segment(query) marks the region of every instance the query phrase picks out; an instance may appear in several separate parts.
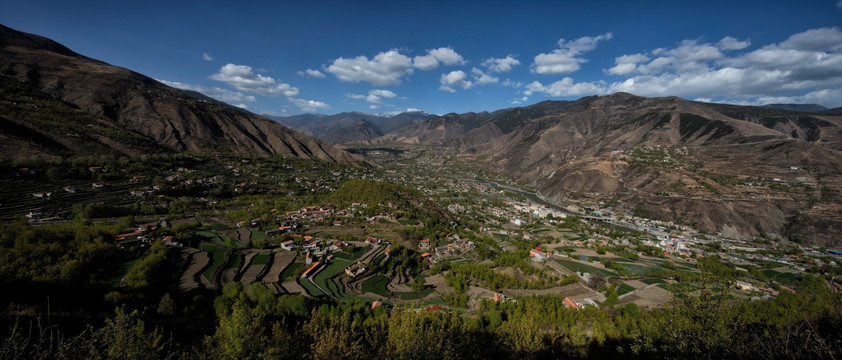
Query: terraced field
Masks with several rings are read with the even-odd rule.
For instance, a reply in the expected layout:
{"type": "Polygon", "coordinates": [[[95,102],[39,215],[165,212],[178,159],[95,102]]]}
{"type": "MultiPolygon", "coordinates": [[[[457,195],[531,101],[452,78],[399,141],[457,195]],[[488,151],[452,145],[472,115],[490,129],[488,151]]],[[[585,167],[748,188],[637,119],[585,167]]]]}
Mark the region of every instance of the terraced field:
{"type": "Polygon", "coordinates": [[[197,280],[199,279],[201,270],[207,266],[211,260],[208,252],[200,251],[199,249],[189,248],[182,249],[183,254],[189,257],[190,263],[180,278],[179,287],[180,290],[185,292],[199,288],[200,284],[197,280]]]}
{"type": "Polygon", "coordinates": [[[76,204],[87,204],[96,203],[114,205],[125,205],[132,204],[137,199],[129,194],[129,190],[140,185],[126,182],[111,183],[105,192],[91,188],[92,183],[99,180],[92,179],[83,181],[78,180],[47,184],[22,178],[23,179],[0,179],[0,186],[3,190],[0,201],[3,205],[3,212],[0,216],[0,220],[10,220],[19,215],[24,215],[31,211],[39,211],[47,205],[58,213],[70,213],[76,204]],[[43,199],[35,198],[32,193],[46,191],[53,192],[53,197],[49,199],[43,199]],[[76,193],[68,193],[62,189],[67,185],[73,186],[78,189],[76,193]]]}
{"type": "Polygon", "coordinates": [[[374,276],[363,282],[362,287],[362,291],[371,293],[379,295],[385,297],[391,296],[391,292],[387,289],[387,285],[389,282],[389,278],[383,275],[378,274],[374,276]]]}
{"type": "Polygon", "coordinates": [[[637,289],[627,284],[623,283],[616,290],[618,295],[621,296],[625,294],[629,293],[637,289]]]}
{"type": "Polygon", "coordinates": [[[566,268],[574,272],[588,273],[597,274],[601,274],[607,276],[612,276],[617,275],[615,272],[608,270],[584,264],[580,262],[570,260],[558,259],[554,260],[566,268]]]}
{"type": "Polygon", "coordinates": [[[335,258],[331,263],[321,269],[316,275],[312,277],[313,282],[329,293],[326,295],[336,298],[340,298],[348,297],[344,290],[338,287],[337,284],[329,280],[330,277],[342,273],[346,267],[352,264],[351,262],[346,260],[335,258]]]}
{"type": "Polygon", "coordinates": [[[208,253],[209,254],[210,266],[207,266],[201,275],[208,283],[213,284],[214,280],[213,276],[218,267],[223,263],[225,254],[225,249],[215,245],[209,244],[200,244],[199,249],[208,253]]]}
{"type": "Polygon", "coordinates": [[[305,264],[302,262],[293,262],[282,271],[279,276],[280,280],[283,281],[293,276],[296,270],[302,267],[305,264]]]}
{"type": "Polygon", "coordinates": [[[768,277],[770,281],[773,280],[777,281],[780,283],[787,284],[791,283],[795,281],[795,274],[788,272],[783,272],[770,269],[765,269],[760,271],[768,277]]]}
{"type": "Polygon", "coordinates": [[[254,253],[246,267],[241,272],[240,282],[244,284],[250,284],[261,280],[261,275],[268,271],[267,266],[270,253],[264,250],[264,252],[254,253]]]}
{"type": "Polygon", "coordinates": [[[276,284],[280,282],[284,279],[281,275],[292,264],[296,257],[296,253],[284,251],[277,251],[271,254],[273,258],[271,267],[262,280],[264,284],[276,284]]]}

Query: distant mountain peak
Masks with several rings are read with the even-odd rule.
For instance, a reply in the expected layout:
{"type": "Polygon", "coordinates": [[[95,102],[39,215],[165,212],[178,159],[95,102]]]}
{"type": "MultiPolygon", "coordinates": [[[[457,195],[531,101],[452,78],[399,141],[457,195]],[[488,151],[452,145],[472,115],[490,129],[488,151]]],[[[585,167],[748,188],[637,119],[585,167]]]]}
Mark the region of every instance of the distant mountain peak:
{"type": "Polygon", "coordinates": [[[782,110],[794,111],[805,112],[814,112],[818,113],[828,110],[827,108],[821,105],[817,104],[800,104],[790,103],[786,104],[782,103],[774,103],[776,104],[771,104],[761,105],[764,107],[782,110]]]}

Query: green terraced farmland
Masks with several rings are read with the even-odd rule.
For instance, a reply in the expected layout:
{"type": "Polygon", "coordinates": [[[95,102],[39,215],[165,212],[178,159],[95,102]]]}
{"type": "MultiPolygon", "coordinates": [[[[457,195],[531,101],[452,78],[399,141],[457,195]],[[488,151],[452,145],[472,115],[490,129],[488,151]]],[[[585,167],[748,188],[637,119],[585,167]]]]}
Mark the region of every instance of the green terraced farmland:
{"type": "Polygon", "coordinates": [[[225,250],[217,246],[212,245],[208,244],[201,244],[199,247],[200,250],[208,252],[210,255],[211,261],[210,265],[202,274],[208,281],[212,280],[213,275],[217,267],[219,267],[224,259],[225,250]]]}
{"type": "Polygon", "coordinates": [[[362,285],[362,290],[366,292],[374,293],[382,296],[387,297],[391,296],[391,292],[387,290],[386,286],[389,282],[389,278],[383,275],[378,274],[371,278],[365,281],[362,285]]]}
{"type": "Polygon", "coordinates": [[[304,279],[300,278],[296,280],[298,281],[298,283],[305,289],[307,293],[314,297],[325,296],[325,294],[317,288],[307,279],[304,279]]]}
{"type": "MultiPolygon", "coordinates": [[[[327,291],[334,291],[329,285],[328,283],[333,283],[327,279],[334,275],[343,271],[347,267],[351,264],[349,261],[338,259],[334,259],[331,263],[324,268],[317,274],[313,277],[313,281],[321,287],[327,291]]],[[[333,295],[337,297],[345,297],[346,295],[343,291],[339,292],[338,288],[333,295]]]]}
{"type": "Polygon", "coordinates": [[[297,269],[303,266],[303,262],[293,262],[283,270],[279,276],[279,279],[283,281],[284,280],[290,277],[294,274],[297,269]]]}
{"type": "Polygon", "coordinates": [[[603,275],[610,276],[617,275],[612,271],[611,271],[584,264],[571,260],[557,259],[555,261],[570,270],[575,272],[590,273],[598,273],[603,275]]]}
{"type": "Polygon", "coordinates": [[[637,289],[627,284],[623,283],[618,287],[617,292],[618,295],[623,295],[627,293],[629,293],[637,289]]]}
{"type": "Polygon", "coordinates": [[[434,289],[432,287],[428,287],[421,291],[401,292],[396,292],[392,293],[392,296],[403,300],[419,300],[433,293],[434,289]]]}
{"type": "Polygon", "coordinates": [[[261,252],[253,257],[251,261],[251,265],[266,265],[268,262],[270,254],[265,252],[261,252]]]}

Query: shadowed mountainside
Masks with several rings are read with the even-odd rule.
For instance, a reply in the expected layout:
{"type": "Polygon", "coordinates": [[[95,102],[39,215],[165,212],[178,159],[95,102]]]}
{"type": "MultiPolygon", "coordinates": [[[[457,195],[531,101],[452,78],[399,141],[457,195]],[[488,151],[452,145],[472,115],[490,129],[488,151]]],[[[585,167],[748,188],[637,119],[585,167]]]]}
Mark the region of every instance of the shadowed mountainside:
{"type": "Polygon", "coordinates": [[[56,157],[89,152],[136,154],[154,151],[230,152],[244,154],[270,155],[275,154],[356,165],[359,159],[318,139],[295,132],[272,121],[232,106],[191,96],[183,91],[171,88],[141,74],[82,56],[47,38],[20,32],[0,25],[0,54],[4,96],[2,121],[7,125],[1,135],[8,145],[1,147],[3,158],[16,158],[21,154],[40,155],[56,157]],[[61,115],[52,117],[51,113],[75,116],[74,128],[69,131],[61,115]],[[92,134],[84,128],[99,129],[92,134]],[[39,108],[38,104],[49,105],[48,109],[39,108]],[[17,147],[23,147],[22,151],[13,151],[17,147]]]}

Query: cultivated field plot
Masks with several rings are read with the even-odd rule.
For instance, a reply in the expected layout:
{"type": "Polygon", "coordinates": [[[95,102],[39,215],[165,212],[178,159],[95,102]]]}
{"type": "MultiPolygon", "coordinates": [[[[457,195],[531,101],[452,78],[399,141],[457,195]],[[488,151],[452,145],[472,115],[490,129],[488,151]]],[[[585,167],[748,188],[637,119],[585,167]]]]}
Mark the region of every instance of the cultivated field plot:
{"type": "Polygon", "coordinates": [[[78,180],[48,183],[20,178],[22,179],[0,179],[0,187],[3,191],[0,195],[0,204],[3,204],[3,212],[0,216],[0,220],[10,220],[19,215],[24,215],[31,211],[39,211],[44,208],[48,208],[58,213],[69,213],[76,204],[85,204],[98,203],[112,205],[125,205],[133,203],[137,198],[130,195],[128,190],[139,185],[126,182],[110,183],[106,190],[92,189],[92,184],[98,180],[93,179],[82,181],[78,180]],[[54,195],[48,199],[34,198],[33,193],[50,191],[54,195]],[[69,193],[64,190],[64,186],[73,186],[78,190],[74,193],[69,193]]]}
{"type": "Polygon", "coordinates": [[[363,282],[362,287],[362,291],[379,295],[385,297],[389,297],[392,293],[386,288],[389,283],[389,278],[383,275],[378,274],[374,276],[363,282]]]}
{"type": "Polygon", "coordinates": [[[277,251],[270,254],[273,256],[272,265],[263,280],[264,283],[277,283],[283,280],[281,276],[285,269],[289,267],[294,261],[296,256],[296,252],[277,251]]]}
{"type": "MultiPolygon", "coordinates": [[[[621,263],[622,267],[627,271],[632,274],[640,276],[643,276],[653,269],[652,267],[646,266],[639,263],[634,263],[628,262],[630,263],[621,263]]],[[[614,259],[611,260],[614,261],[614,259]]]]}
{"type": "Polygon", "coordinates": [[[618,295],[621,296],[636,290],[636,288],[626,283],[621,283],[620,286],[616,290],[618,295]]]}
{"type": "Polygon", "coordinates": [[[554,260],[566,268],[574,272],[588,273],[597,274],[601,274],[607,276],[613,276],[618,275],[614,272],[606,269],[599,268],[589,265],[587,265],[577,261],[561,259],[554,260]]]}
{"type": "Polygon", "coordinates": [[[247,245],[241,242],[235,241],[235,239],[227,235],[221,233],[217,233],[217,231],[206,230],[202,231],[198,231],[194,234],[204,238],[208,241],[220,246],[225,247],[245,248],[247,245]]]}
{"type": "Polygon", "coordinates": [[[293,262],[283,270],[279,276],[280,280],[283,281],[293,277],[296,271],[297,270],[303,266],[305,264],[302,262],[293,262]]]}
{"type": "Polygon", "coordinates": [[[346,260],[351,261],[356,261],[362,256],[369,250],[372,248],[368,247],[356,247],[353,252],[349,254],[344,252],[334,252],[333,255],[337,258],[346,260]]]}
{"type": "Polygon", "coordinates": [[[338,298],[343,298],[348,296],[345,294],[344,289],[340,289],[335,286],[336,284],[328,280],[328,278],[343,272],[345,268],[352,264],[351,262],[346,260],[335,258],[331,263],[321,269],[316,275],[312,277],[314,283],[329,293],[327,295],[338,298]],[[330,282],[332,286],[327,285],[330,282]]]}
{"type": "Polygon", "coordinates": [[[199,249],[208,253],[210,258],[210,265],[206,267],[201,276],[209,283],[213,284],[214,282],[213,276],[217,268],[221,266],[224,260],[225,256],[225,249],[221,247],[211,244],[200,244],[199,249]]]}
{"type": "Polygon", "coordinates": [[[179,289],[184,292],[198,288],[200,284],[198,280],[201,275],[200,273],[202,269],[206,267],[211,261],[209,253],[192,248],[186,248],[181,252],[190,258],[190,262],[184,273],[181,276],[179,284],[179,289]]]}
{"type": "Polygon", "coordinates": [[[306,291],[306,294],[315,297],[326,296],[326,294],[320,290],[308,279],[299,278],[295,281],[306,291]]]}
{"type": "Polygon", "coordinates": [[[244,284],[244,285],[253,283],[261,280],[261,275],[266,272],[270,254],[267,250],[262,252],[255,253],[251,256],[250,260],[246,266],[241,272],[240,282],[244,284]]]}
{"type": "Polygon", "coordinates": [[[779,271],[772,269],[765,269],[760,271],[768,277],[770,281],[773,280],[777,281],[783,284],[789,284],[795,282],[795,274],[791,273],[792,272],[779,271]]]}
{"type": "Polygon", "coordinates": [[[640,289],[622,298],[618,302],[618,306],[621,306],[627,303],[633,302],[642,307],[656,307],[665,304],[673,298],[673,294],[669,291],[662,288],[661,285],[656,286],[648,286],[643,289],[640,289]]]}

